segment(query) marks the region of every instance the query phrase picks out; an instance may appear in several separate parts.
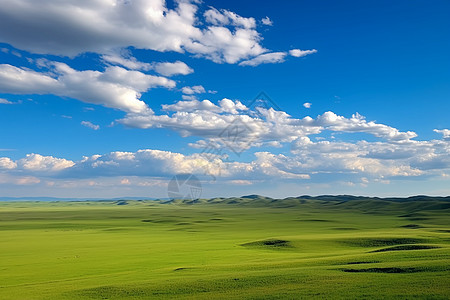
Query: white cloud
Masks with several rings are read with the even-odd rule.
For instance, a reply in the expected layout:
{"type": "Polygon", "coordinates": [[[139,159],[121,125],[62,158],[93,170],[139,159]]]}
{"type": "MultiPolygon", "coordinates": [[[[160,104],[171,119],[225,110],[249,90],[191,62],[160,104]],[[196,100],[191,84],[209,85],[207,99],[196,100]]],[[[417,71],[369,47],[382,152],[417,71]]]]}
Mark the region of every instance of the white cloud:
{"type": "Polygon", "coordinates": [[[187,75],[192,73],[195,71],[182,61],[170,62],[148,63],[138,61],[136,58],[125,52],[126,57],[119,54],[113,54],[103,55],[102,59],[106,62],[113,65],[119,65],[131,70],[142,70],[146,71],[153,70],[160,74],[164,76],[183,75],[187,75]]]}
{"type": "Polygon", "coordinates": [[[100,129],[100,126],[92,123],[89,121],[82,121],[81,124],[82,125],[86,127],[90,128],[94,130],[96,130],[100,129]]]}
{"type": "Polygon", "coordinates": [[[0,160],[7,163],[10,172],[17,172],[23,176],[33,176],[38,172],[49,177],[86,179],[104,177],[119,177],[122,185],[131,184],[130,176],[161,178],[170,178],[173,174],[188,173],[213,176],[220,180],[230,181],[234,184],[247,184],[254,181],[275,180],[307,180],[332,182],[337,181],[358,183],[386,182],[392,178],[427,176],[440,176],[446,171],[450,171],[450,143],[443,141],[430,141],[414,142],[404,145],[381,142],[367,142],[363,141],[355,143],[322,141],[312,142],[306,139],[296,144],[290,156],[265,152],[254,152],[255,159],[248,162],[234,162],[221,155],[207,156],[200,154],[186,155],[165,151],[146,149],[135,152],[113,152],[102,155],[94,155],[75,162],[68,160],[34,154],[30,154],[16,163],[4,158],[0,160]],[[375,157],[369,154],[379,152],[386,148],[392,149],[394,155],[383,157],[375,157]],[[408,157],[395,155],[396,151],[413,152],[408,157]],[[320,179],[317,174],[322,174],[326,179],[320,179]]]}
{"type": "Polygon", "coordinates": [[[17,166],[18,165],[9,158],[5,157],[0,157],[0,169],[15,169],[17,166]]]}
{"type": "Polygon", "coordinates": [[[155,71],[162,75],[166,76],[181,75],[187,75],[192,73],[195,71],[183,62],[179,61],[177,61],[172,63],[170,62],[163,62],[155,64],[155,68],[154,66],[155,71]]]}
{"type": "Polygon", "coordinates": [[[309,108],[313,105],[311,103],[307,102],[302,105],[306,108],[309,108]]]}
{"type": "Polygon", "coordinates": [[[102,58],[105,62],[115,65],[120,65],[132,70],[149,70],[153,68],[152,64],[138,61],[137,60],[136,58],[129,55],[126,55],[129,57],[124,57],[120,55],[114,54],[110,54],[108,55],[103,55],[102,58]]]}
{"type": "Polygon", "coordinates": [[[131,183],[129,179],[125,178],[123,178],[120,182],[120,184],[125,185],[130,185],[131,183]]]}
{"type": "MultiPolygon", "coordinates": [[[[413,166],[413,161],[408,158],[400,159],[393,159],[375,158],[367,154],[385,146],[393,146],[388,143],[369,143],[363,141],[355,144],[351,143],[322,141],[315,143],[310,141],[306,142],[298,142],[293,145],[293,152],[298,158],[299,163],[297,167],[309,172],[335,174],[346,174],[356,173],[377,178],[392,177],[407,177],[423,175],[424,171],[413,166]]],[[[402,147],[396,144],[395,149],[400,151],[402,147]]],[[[417,145],[413,145],[411,148],[417,147],[417,145]]]]}
{"type": "Polygon", "coordinates": [[[230,183],[236,185],[252,185],[253,183],[252,181],[246,180],[231,180],[230,183]]]}
{"type": "Polygon", "coordinates": [[[271,26],[273,25],[273,21],[267,16],[266,17],[261,19],[262,24],[267,26],[271,26]]]}
{"type": "Polygon", "coordinates": [[[27,154],[26,157],[18,161],[18,165],[25,170],[38,171],[60,171],[64,169],[69,168],[76,164],[72,161],[60,158],[56,158],[51,156],[43,156],[39,154],[32,154],[27,154]]]}
{"type": "Polygon", "coordinates": [[[131,127],[144,128],[167,128],[178,132],[183,136],[195,136],[208,139],[220,144],[224,140],[218,137],[233,124],[240,124],[243,130],[236,138],[237,142],[241,142],[249,147],[259,147],[263,143],[269,145],[273,143],[289,143],[311,135],[319,134],[324,131],[339,132],[358,132],[370,134],[376,137],[398,143],[406,143],[418,135],[412,131],[402,132],[395,128],[371,121],[366,121],[360,114],[355,114],[350,118],[339,116],[332,112],[326,112],[315,119],[308,116],[301,119],[293,118],[285,112],[262,108],[258,108],[258,114],[255,114],[239,101],[234,101],[225,98],[220,101],[218,106],[207,100],[201,101],[196,100],[186,101],[180,101],[171,105],[164,105],[163,109],[174,113],[157,115],[152,112],[141,114],[129,114],[118,122],[131,127]]]}
{"type": "MultiPolygon", "coordinates": [[[[85,184],[89,186],[102,186],[105,180],[100,178],[113,178],[122,185],[149,186],[148,181],[167,179],[178,173],[191,173],[203,176],[209,176],[224,183],[243,185],[257,182],[310,181],[314,183],[324,182],[351,185],[367,186],[373,183],[388,183],[399,178],[421,178],[433,176],[440,177],[450,172],[450,142],[446,139],[425,141],[405,140],[401,142],[389,138],[389,133],[384,140],[373,142],[364,141],[350,142],[321,140],[314,143],[308,136],[314,132],[319,134],[325,127],[308,131],[307,127],[297,131],[304,134],[293,138],[285,134],[292,129],[287,126],[316,126],[316,123],[323,123],[323,115],[316,118],[292,119],[282,114],[275,115],[271,110],[272,120],[259,120],[261,127],[253,126],[261,132],[248,133],[242,140],[249,140],[251,135],[260,134],[262,139],[256,141],[261,144],[262,141],[292,141],[290,155],[266,152],[256,152],[250,161],[238,162],[230,161],[229,156],[222,152],[187,154],[148,149],[131,152],[113,152],[101,155],[94,155],[75,161],[36,154],[28,154],[25,158],[15,161],[5,157],[0,158],[0,183],[30,184],[57,179],[55,186],[59,186],[61,180],[73,179],[70,184],[85,184]],[[285,118],[276,124],[269,123],[285,118]],[[262,129],[269,126],[267,132],[262,129]]],[[[181,109],[195,114],[196,118],[209,112],[217,117],[223,114],[244,120],[243,115],[234,115],[228,104],[240,105],[235,101],[222,101],[218,106],[204,99],[204,101],[182,101],[165,107],[166,110],[181,109]]],[[[215,129],[207,126],[199,119],[193,118],[195,124],[190,133],[213,136],[215,129]]],[[[328,126],[333,126],[337,123],[356,123],[356,127],[370,123],[360,117],[347,119],[337,118],[328,118],[328,126]]],[[[171,129],[182,131],[187,124],[173,121],[171,129]]],[[[216,140],[212,137],[209,142],[199,140],[198,144],[202,150],[216,140]]],[[[225,145],[215,144],[218,149],[224,149],[225,145]]],[[[159,121],[170,123],[168,119],[161,118],[159,121]]],[[[385,133],[384,127],[380,132],[385,133]]]]}
{"type": "Polygon", "coordinates": [[[41,180],[35,177],[31,176],[27,176],[25,177],[19,177],[15,182],[15,184],[20,185],[28,185],[37,184],[41,182],[41,180]]]}
{"type": "Polygon", "coordinates": [[[23,159],[18,161],[22,173],[27,172],[33,175],[37,172],[50,178],[75,178],[79,180],[102,177],[119,177],[121,184],[127,185],[132,183],[127,177],[133,176],[162,178],[160,177],[171,177],[175,174],[182,173],[191,173],[201,175],[221,176],[226,180],[239,180],[243,183],[250,179],[255,180],[270,179],[274,177],[308,180],[310,176],[301,172],[278,168],[268,157],[275,158],[266,153],[256,153],[257,159],[251,163],[227,162],[218,157],[214,159],[209,159],[199,154],[186,155],[165,151],[146,149],[135,152],[113,152],[103,155],[96,155],[89,157],[84,157],[82,161],[75,162],[32,154],[23,159]]]}
{"type": "Polygon", "coordinates": [[[71,68],[67,64],[56,62],[43,62],[49,69],[49,73],[41,73],[5,64],[0,65],[0,91],[13,94],[53,94],[77,99],[87,103],[103,105],[107,107],[119,109],[128,112],[142,112],[148,109],[147,105],[140,100],[141,92],[145,92],[154,87],[159,87],[174,88],[175,82],[164,77],[147,75],[138,71],[130,71],[117,66],[108,66],[104,72],[88,70],[84,71],[78,71],[71,68]]]}
{"type": "Polygon", "coordinates": [[[14,103],[6,99],[0,98],[0,104],[14,104],[14,103]]]}
{"type": "Polygon", "coordinates": [[[62,85],[55,79],[46,74],[41,73],[26,69],[22,69],[8,64],[0,64],[0,91],[4,93],[17,94],[47,94],[49,91],[61,89],[62,85]]]}
{"type": "MultiPolygon", "coordinates": [[[[34,53],[59,55],[73,57],[82,53],[91,52],[107,55],[113,51],[130,47],[163,52],[168,51],[182,52],[187,51],[198,56],[202,56],[217,62],[233,63],[256,56],[267,51],[260,44],[261,38],[256,29],[256,22],[254,18],[246,18],[227,10],[218,10],[212,7],[206,10],[203,17],[197,15],[199,1],[176,1],[175,9],[169,9],[164,0],[130,1],[107,0],[85,1],[76,1],[72,0],[55,2],[51,0],[41,0],[37,6],[34,0],[19,0],[15,1],[2,1],[2,9],[0,13],[0,42],[7,43],[17,48],[34,53]]],[[[121,61],[123,65],[131,66],[139,63],[132,61],[121,61]]]]}
{"type": "Polygon", "coordinates": [[[208,9],[210,10],[205,11],[204,15],[206,22],[210,23],[214,25],[229,25],[230,23],[229,17],[225,15],[220,12],[216,9],[214,8],[208,9]]]}
{"type": "Polygon", "coordinates": [[[443,130],[434,129],[434,132],[442,134],[444,139],[450,139],[450,130],[448,129],[441,129],[443,130]]]}
{"type": "Polygon", "coordinates": [[[116,1],[112,0],[84,1],[65,1],[56,3],[51,0],[41,1],[39,7],[33,0],[20,0],[16,1],[3,1],[0,16],[0,31],[1,41],[11,44],[18,48],[37,53],[73,56],[86,52],[105,53],[111,49],[131,47],[161,51],[176,51],[181,52],[183,45],[201,33],[199,29],[193,26],[195,19],[196,6],[187,2],[181,2],[175,10],[167,9],[164,0],[134,1],[116,1]]]}
{"type": "Polygon", "coordinates": [[[316,49],[308,50],[293,49],[288,51],[291,56],[298,57],[302,57],[311,54],[317,53],[317,51],[316,49]]]}
{"type": "Polygon", "coordinates": [[[283,62],[287,54],[284,52],[274,52],[272,53],[268,53],[262,54],[251,59],[249,60],[243,61],[238,65],[245,66],[257,66],[261,64],[272,63],[279,63],[283,62]]]}
{"type": "Polygon", "coordinates": [[[193,41],[184,48],[200,57],[204,57],[217,63],[221,63],[225,62],[231,64],[236,63],[243,59],[247,59],[251,57],[257,56],[262,53],[268,51],[259,44],[261,39],[260,35],[256,30],[244,28],[237,28],[233,31],[232,31],[226,27],[216,26],[208,26],[202,33],[196,41],[193,41]]]}
{"type": "Polygon", "coordinates": [[[218,112],[220,111],[220,108],[208,100],[199,101],[195,99],[195,100],[184,101],[180,101],[174,104],[168,105],[162,105],[163,110],[168,111],[176,111],[191,112],[199,110],[215,111],[218,112]]]}
{"type": "Polygon", "coordinates": [[[235,26],[246,28],[248,29],[256,27],[256,22],[254,18],[248,18],[242,17],[233,12],[224,9],[220,11],[212,7],[209,10],[205,11],[204,15],[206,22],[210,23],[216,26],[230,25],[231,24],[235,26]]]}
{"type": "Polygon", "coordinates": [[[195,101],[199,99],[196,97],[197,96],[192,95],[182,95],[182,99],[184,100],[191,101],[195,101]]]}
{"type": "Polygon", "coordinates": [[[196,85],[198,86],[193,86],[191,87],[187,86],[182,88],[182,93],[190,95],[197,94],[205,93],[206,91],[204,87],[200,85],[196,85]]]}

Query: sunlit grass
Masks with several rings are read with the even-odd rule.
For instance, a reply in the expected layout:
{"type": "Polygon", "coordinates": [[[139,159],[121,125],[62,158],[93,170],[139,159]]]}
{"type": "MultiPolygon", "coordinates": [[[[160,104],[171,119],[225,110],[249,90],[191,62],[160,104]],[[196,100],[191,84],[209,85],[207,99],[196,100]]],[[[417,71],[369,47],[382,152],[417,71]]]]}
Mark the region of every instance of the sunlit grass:
{"type": "Polygon", "coordinates": [[[395,203],[388,209],[375,203],[351,203],[339,205],[317,201],[263,204],[246,199],[243,203],[225,204],[163,204],[153,201],[128,201],[126,206],[111,202],[28,202],[0,203],[0,299],[239,299],[316,298],[333,299],[380,298],[422,298],[447,299],[450,295],[450,261],[448,209],[421,210],[408,204],[395,203]]]}

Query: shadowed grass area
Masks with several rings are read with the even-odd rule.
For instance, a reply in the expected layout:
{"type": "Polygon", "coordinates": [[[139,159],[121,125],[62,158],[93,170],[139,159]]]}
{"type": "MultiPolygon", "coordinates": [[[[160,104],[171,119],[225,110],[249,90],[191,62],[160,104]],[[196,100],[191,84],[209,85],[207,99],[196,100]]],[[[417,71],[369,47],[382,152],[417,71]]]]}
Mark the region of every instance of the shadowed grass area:
{"type": "Polygon", "coordinates": [[[450,260],[449,211],[436,201],[415,200],[411,202],[355,199],[337,201],[330,197],[278,200],[265,197],[252,196],[241,199],[201,199],[194,202],[170,201],[165,204],[155,201],[51,202],[16,202],[0,203],[0,300],[142,299],[381,299],[448,299],[450,295],[450,272],[448,268],[450,260]],[[425,218],[413,227],[403,227],[407,218],[425,218]]]}
{"type": "Polygon", "coordinates": [[[403,268],[392,267],[388,268],[377,268],[357,269],[343,269],[341,270],[345,272],[358,273],[362,272],[369,273],[413,273],[425,271],[419,268],[403,268]]]}
{"type": "Polygon", "coordinates": [[[423,245],[399,245],[401,246],[397,246],[386,248],[381,249],[373,251],[371,252],[378,252],[397,251],[416,250],[433,249],[442,248],[437,246],[423,245]]]}
{"type": "Polygon", "coordinates": [[[423,226],[416,224],[406,224],[408,225],[404,225],[400,227],[407,228],[415,229],[419,228],[423,228],[423,226]]]}
{"type": "Polygon", "coordinates": [[[421,238],[402,238],[398,237],[396,238],[363,238],[349,239],[340,241],[340,242],[351,246],[366,247],[373,247],[386,246],[395,245],[408,244],[423,243],[429,241],[421,238]]]}
{"type": "Polygon", "coordinates": [[[243,244],[240,246],[251,247],[261,247],[269,249],[274,248],[288,248],[292,247],[291,243],[290,242],[286,240],[274,239],[267,239],[269,240],[257,241],[243,244]]]}

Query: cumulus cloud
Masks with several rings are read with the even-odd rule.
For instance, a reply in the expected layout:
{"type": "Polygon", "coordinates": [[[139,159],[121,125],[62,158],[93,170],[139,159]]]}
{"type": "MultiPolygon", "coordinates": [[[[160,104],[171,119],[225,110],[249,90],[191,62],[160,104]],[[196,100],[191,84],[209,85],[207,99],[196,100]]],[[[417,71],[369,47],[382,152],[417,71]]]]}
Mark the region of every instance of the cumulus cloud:
{"type": "Polygon", "coordinates": [[[136,1],[111,1],[107,0],[89,1],[65,1],[56,3],[50,0],[42,1],[38,7],[34,1],[28,0],[13,1],[2,1],[2,9],[0,13],[0,30],[1,41],[11,44],[18,48],[37,53],[74,56],[84,52],[92,52],[103,53],[112,49],[133,46],[137,48],[165,51],[169,50],[181,52],[183,44],[201,33],[199,29],[193,26],[195,19],[196,6],[188,2],[180,2],[175,10],[167,9],[164,0],[136,1]]]}
{"type": "MultiPolygon", "coordinates": [[[[228,10],[218,10],[212,7],[206,10],[203,17],[197,14],[199,1],[176,1],[175,9],[168,8],[164,0],[132,1],[107,0],[87,1],[59,1],[43,0],[37,6],[34,0],[20,0],[16,1],[2,1],[0,15],[0,42],[7,43],[17,48],[35,53],[60,55],[73,57],[82,53],[91,52],[107,54],[117,49],[131,48],[164,51],[188,52],[218,62],[234,63],[260,54],[266,51],[260,44],[261,38],[256,29],[256,20],[251,17],[243,17],[228,10]]],[[[137,63],[132,61],[120,62],[131,66],[137,63]]]]}
{"type": "Polygon", "coordinates": [[[73,161],[60,158],[56,158],[51,156],[43,156],[39,154],[33,154],[27,154],[25,158],[18,160],[18,164],[22,169],[32,171],[60,171],[64,169],[69,168],[75,165],[73,161]]]}
{"type": "Polygon", "coordinates": [[[245,28],[237,28],[233,31],[226,27],[218,26],[208,26],[202,33],[196,41],[193,41],[185,46],[188,51],[196,54],[196,56],[207,58],[217,63],[221,63],[225,62],[231,64],[236,63],[243,59],[247,59],[256,56],[268,51],[260,45],[261,36],[256,30],[245,28]]]}
{"type": "Polygon", "coordinates": [[[166,114],[158,115],[149,110],[144,113],[130,113],[120,122],[129,126],[144,128],[165,128],[179,132],[183,136],[196,136],[200,138],[190,146],[199,149],[199,153],[188,155],[166,151],[147,149],[131,152],[113,152],[101,155],[94,155],[75,161],[36,154],[28,154],[25,158],[14,161],[6,157],[0,158],[0,174],[12,174],[16,183],[19,177],[26,178],[73,178],[78,181],[96,177],[119,177],[122,183],[128,185],[131,181],[123,181],[131,176],[154,178],[167,178],[179,173],[189,173],[212,176],[233,184],[246,184],[250,182],[269,180],[309,180],[319,182],[324,175],[330,183],[335,180],[353,184],[358,183],[366,185],[372,182],[387,182],[396,178],[404,178],[424,176],[439,176],[450,172],[450,147],[447,130],[435,130],[444,135],[442,140],[419,141],[413,139],[417,136],[413,131],[402,132],[393,127],[367,120],[357,113],[348,118],[329,111],[315,117],[294,118],[284,112],[268,108],[258,107],[258,115],[253,114],[248,107],[238,101],[224,98],[216,104],[208,100],[179,101],[173,104],[161,106],[166,114]],[[237,153],[233,147],[244,149],[264,146],[281,147],[290,144],[290,154],[275,154],[267,151],[254,153],[254,159],[249,161],[231,161],[228,153],[233,152],[237,153]],[[344,142],[337,140],[327,140],[322,136],[314,142],[311,138],[325,131],[336,133],[343,132],[352,133],[356,132],[370,134],[380,139],[375,141],[344,142]]]}
{"type": "Polygon", "coordinates": [[[55,79],[48,75],[30,70],[20,68],[7,64],[0,64],[0,91],[4,93],[17,94],[46,94],[53,90],[61,89],[61,84],[55,79]]]}
{"type": "Polygon", "coordinates": [[[44,61],[42,64],[48,67],[49,71],[45,73],[38,72],[5,64],[0,64],[0,91],[13,94],[53,94],[77,99],[87,103],[102,105],[107,107],[119,109],[128,112],[142,112],[148,109],[147,105],[139,99],[142,92],[146,92],[151,88],[158,87],[175,88],[175,82],[164,77],[154,76],[145,74],[138,71],[130,71],[117,66],[108,66],[104,72],[88,70],[84,71],[78,71],[73,69],[64,63],[44,61]]]}
{"type": "Polygon", "coordinates": [[[327,176],[327,182],[344,181],[348,184],[378,182],[388,182],[397,178],[406,178],[424,176],[438,176],[450,170],[450,143],[444,140],[415,141],[405,144],[392,143],[388,141],[380,142],[361,141],[356,143],[323,141],[313,142],[306,136],[293,143],[291,155],[269,153],[268,151],[254,153],[254,159],[246,162],[230,161],[227,155],[219,154],[209,156],[204,153],[196,153],[191,155],[151,149],[145,149],[134,152],[113,152],[101,155],[88,156],[78,161],[74,161],[35,154],[31,154],[15,162],[8,158],[0,158],[1,178],[5,178],[3,174],[20,175],[24,182],[31,178],[50,178],[82,180],[91,180],[95,178],[117,177],[120,183],[124,185],[132,184],[131,178],[169,178],[178,173],[190,173],[202,176],[212,176],[216,179],[235,184],[250,184],[256,182],[294,180],[320,182],[322,176],[327,176]]]}
{"type": "Polygon", "coordinates": [[[94,130],[99,130],[100,128],[100,126],[92,123],[89,121],[82,121],[81,124],[82,125],[86,127],[90,128],[94,130]]]}
{"type": "Polygon", "coordinates": [[[289,53],[290,55],[296,57],[303,57],[307,55],[317,53],[317,51],[316,49],[308,50],[293,49],[289,51],[289,53]]]}
{"type": "Polygon", "coordinates": [[[219,177],[220,176],[227,180],[261,180],[279,176],[294,179],[309,179],[309,175],[296,171],[291,171],[287,168],[280,169],[265,158],[265,154],[257,154],[257,159],[250,163],[226,161],[219,156],[213,159],[208,158],[199,154],[185,155],[178,153],[149,149],[145,149],[134,152],[112,152],[107,154],[84,157],[81,161],[73,162],[68,160],[34,154],[30,154],[17,162],[20,174],[28,176],[42,176],[46,178],[64,178],[85,179],[101,177],[121,177],[121,184],[130,184],[128,177],[132,176],[162,178],[167,178],[179,173],[189,173],[219,177]]]}
{"type": "Polygon", "coordinates": [[[15,169],[17,166],[18,165],[9,158],[5,157],[0,157],[0,169],[15,169]]]}
{"type": "Polygon", "coordinates": [[[437,130],[439,129],[434,129],[434,133],[435,132],[442,134],[444,139],[450,139],[450,131],[449,129],[437,130]]]}
{"type": "Polygon", "coordinates": [[[143,114],[129,114],[118,122],[130,127],[145,128],[166,128],[179,132],[181,136],[197,136],[222,145],[227,141],[220,135],[232,134],[232,130],[238,130],[239,134],[235,134],[233,141],[241,148],[258,147],[265,145],[296,142],[306,137],[319,134],[325,131],[338,132],[357,132],[370,134],[376,137],[397,143],[407,143],[418,135],[412,131],[402,132],[395,128],[372,121],[368,121],[362,116],[356,113],[349,118],[337,115],[330,111],[318,116],[314,119],[308,116],[300,119],[294,118],[287,113],[269,108],[257,107],[257,114],[240,102],[224,98],[217,105],[208,100],[200,101],[196,100],[180,101],[171,105],[163,105],[163,109],[170,114],[158,115],[151,112],[143,114]]]}
{"type": "Polygon", "coordinates": [[[212,7],[206,11],[205,11],[204,15],[206,22],[210,23],[217,26],[230,25],[230,24],[236,26],[246,28],[252,28],[256,27],[256,22],[254,18],[248,18],[242,17],[233,12],[224,9],[220,10],[220,11],[212,7]]]}
{"type": "Polygon", "coordinates": [[[256,57],[249,60],[243,61],[238,65],[245,66],[257,66],[261,64],[274,63],[278,63],[283,62],[287,54],[284,52],[275,52],[271,53],[268,53],[262,54],[256,57]]]}
{"type": "MultiPolygon", "coordinates": [[[[308,140],[299,140],[292,146],[292,151],[297,157],[299,162],[298,167],[311,172],[340,174],[349,173],[356,173],[377,178],[394,177],[407,177],[424,175],[424,171],[413,166],[414,162],[410,157],[405,157],[401,158],[394,153],[397,151],[402,152],[402,146],[398,145],[392,145],[386,142],[370,143],[364,141],[356,143],[336,142],[323,141],[315,142],[308,140]],[[395,149],[389,158],[385,157],[378,157],[372,154],[389,145],[395,149]]],[[[412,144],[411,149],[418,146],[412,144]]]]}
{"type": "Polygon", "coordinates": [[[306,102],[302,105],[306,108],[309,108],[313,105],[311,103],[307,102],[306,102]]]}

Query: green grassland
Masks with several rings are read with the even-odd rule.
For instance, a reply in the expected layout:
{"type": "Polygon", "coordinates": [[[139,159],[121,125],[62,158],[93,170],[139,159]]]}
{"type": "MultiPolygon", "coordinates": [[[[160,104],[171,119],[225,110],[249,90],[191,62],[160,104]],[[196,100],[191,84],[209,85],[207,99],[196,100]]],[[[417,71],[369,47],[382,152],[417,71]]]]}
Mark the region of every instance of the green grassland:
{"type": "Polygon", "coordinates": [[[394,199],[290,198],[282,200],[253,196],[254,197],[184,201],[0,202],[0,299],[256,299],[450,299],[450,199],[394,199]]]}

